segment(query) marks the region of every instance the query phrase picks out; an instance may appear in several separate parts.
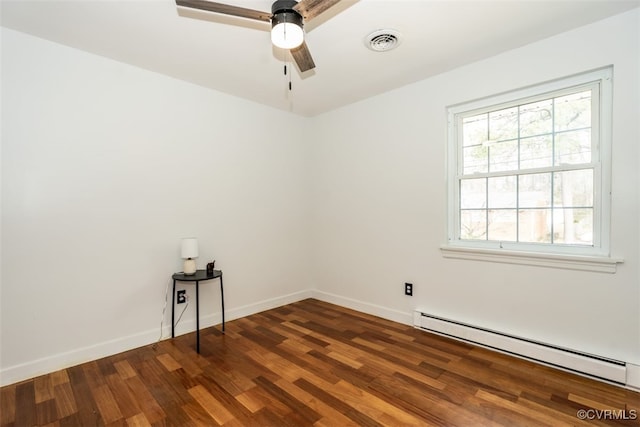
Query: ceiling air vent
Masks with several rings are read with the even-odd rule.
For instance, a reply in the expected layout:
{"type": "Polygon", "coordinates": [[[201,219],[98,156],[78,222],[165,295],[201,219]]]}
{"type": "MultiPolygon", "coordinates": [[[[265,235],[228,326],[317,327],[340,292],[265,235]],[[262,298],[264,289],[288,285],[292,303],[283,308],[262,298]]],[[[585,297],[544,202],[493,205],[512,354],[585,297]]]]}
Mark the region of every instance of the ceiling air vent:
{"type": "Polygon", "coordinates": [[[395,48],[399,45],[401,41],[399,32],[393,30],[386,29],[382,30],[378,30],[368,35],[365,39],[365,45],[370,49],[377,52],[383,52],[391,50],[395,48]]]}

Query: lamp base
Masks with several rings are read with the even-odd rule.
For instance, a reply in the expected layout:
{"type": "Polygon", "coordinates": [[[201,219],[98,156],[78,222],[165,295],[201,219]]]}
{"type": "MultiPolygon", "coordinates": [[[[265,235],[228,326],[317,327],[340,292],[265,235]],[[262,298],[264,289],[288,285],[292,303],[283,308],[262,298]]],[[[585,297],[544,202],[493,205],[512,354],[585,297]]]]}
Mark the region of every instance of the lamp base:
{"type": "Polygon", "coordinates": [[[196,272],[196,264],[195,260],[189,258],[189,259],[184,260],[183,271],[184,275],[194,275],[196,272]]]}

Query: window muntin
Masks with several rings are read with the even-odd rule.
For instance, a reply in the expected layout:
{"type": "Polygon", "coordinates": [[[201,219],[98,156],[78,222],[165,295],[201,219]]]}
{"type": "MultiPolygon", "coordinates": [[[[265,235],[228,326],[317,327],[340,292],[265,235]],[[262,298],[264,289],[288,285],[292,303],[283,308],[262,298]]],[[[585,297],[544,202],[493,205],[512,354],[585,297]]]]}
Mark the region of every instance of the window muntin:
{"type": "Polygon", "coordinates": [[[608,159],[609,140],[601,119],[610,117],[611,68],[608,68],[512,93],[449,108],[450,138],[450,166],[449,243],[460,246],[496,248],[557,253],[608,255],[608,193],[609,182],[603,175],[602,158],[608,159]]]}

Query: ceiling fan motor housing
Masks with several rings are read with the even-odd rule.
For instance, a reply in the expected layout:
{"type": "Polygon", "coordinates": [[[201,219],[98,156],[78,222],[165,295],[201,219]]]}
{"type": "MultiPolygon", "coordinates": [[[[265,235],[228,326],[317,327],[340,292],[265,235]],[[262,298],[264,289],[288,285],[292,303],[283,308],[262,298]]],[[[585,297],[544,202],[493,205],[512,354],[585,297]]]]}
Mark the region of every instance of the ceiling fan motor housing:
{"type": "Polygon", "coordinates": [[[293,8],[298,2],[294,0],[276,0],[272,5],[272,28],[281,23],[290,23],[298,25],[301,29],[303,26],[303,19],[301,15],[295,10],[293,8]]]}
{"type": "Polygon", "coordinates": [[[272,4],[271,11],[272,9],[272,14],[275,14],[282,11],[295,11],[293,6],[296,6],[298,2],[295,0],[277,0],[272,4]]]}

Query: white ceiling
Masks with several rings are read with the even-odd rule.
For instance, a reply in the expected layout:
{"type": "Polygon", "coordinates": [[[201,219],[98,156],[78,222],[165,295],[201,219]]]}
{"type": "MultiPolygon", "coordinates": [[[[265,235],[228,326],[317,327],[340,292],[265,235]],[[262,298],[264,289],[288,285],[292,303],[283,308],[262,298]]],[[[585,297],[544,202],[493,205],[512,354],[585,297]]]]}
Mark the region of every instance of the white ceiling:
{"type": "MultiPolygon", "coordinates": [[[[170,76],[206,87],[305,116],[312,116],[452,69],[640,6],[640,0],[469,0],[344,0],[305,26],[307,43],[316,64],[316,69],[301,74],[295,69],[292,75],[292,92],[288,91],[287,79],[283,74],[285,52],[271,46],[268,23],[181,8],[171,0],[121,1],[115,0],[92,1],[88,0],[58,1],[2,0],[1,18],[2,26],[170,76]],[[397,30],[402,34],[402,43],[396,50],[382,53],[366,49],[364,39],[370,32],[385,28],[397,30]]],[[[217,0],[233,5],[270,12],[271,0],[217,0]]]]}

